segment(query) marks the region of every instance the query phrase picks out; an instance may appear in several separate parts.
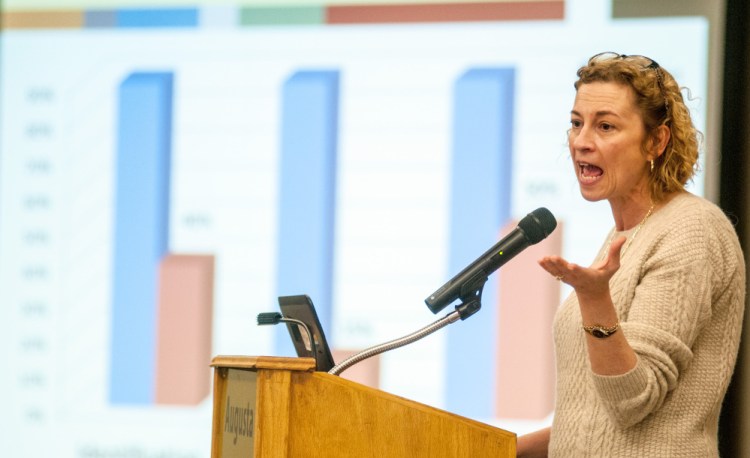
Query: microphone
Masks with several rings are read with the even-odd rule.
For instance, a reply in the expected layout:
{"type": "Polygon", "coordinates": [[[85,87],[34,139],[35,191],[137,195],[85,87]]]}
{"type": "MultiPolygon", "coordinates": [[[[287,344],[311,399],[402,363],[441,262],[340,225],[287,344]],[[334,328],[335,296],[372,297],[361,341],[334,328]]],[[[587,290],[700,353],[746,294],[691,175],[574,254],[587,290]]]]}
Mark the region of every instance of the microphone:
{"type": "Polygon", "coordinates": [[[556,227],[557,223],[555,218],[548,209],[541,207],[530,213],[521,220],[516,228],[473,262],[456,275],[427,298],[425,302],[432,313],[437,313],[459,298],[464,299],[467,294],[475,295],[477,290],[486,283],[487,277],[519,253],[528,247],[539,242],[549,236],[556,227]]]}

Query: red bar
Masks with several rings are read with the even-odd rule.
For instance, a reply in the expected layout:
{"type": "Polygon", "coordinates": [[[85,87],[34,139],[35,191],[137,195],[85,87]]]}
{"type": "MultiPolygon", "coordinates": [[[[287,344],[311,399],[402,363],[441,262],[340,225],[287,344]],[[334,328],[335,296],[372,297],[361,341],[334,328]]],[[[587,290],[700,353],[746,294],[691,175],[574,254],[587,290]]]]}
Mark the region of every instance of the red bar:
{"type": "Polygon", "coordinates": [[[331,24],[393,23],[438,22],[493,21],[543,20],[564,20],[564,0],[551,1],[505,1],[489,3],[450,3],[390,5],[342,6],[329,6],[326,10],[326,23],[331,24]]]}
{"type": "MultiPolygon", "coordinates": [[[[555,376],[552,324],[554,316],[560,302],[560,283],[540,267],[536,261],[547,255],[560,255],[562,250],[563,225],[558,223],[557,229],[545,240],[526,249],[500,270],[500,299],[498,334],[497,394],[496,415],[500,418],[529,419],[544,419],[553,411],[555,376]]],[[[508,227],[505,233],[516,227],[515,223],[508,227]]]]}
{"type": "Polygon", "coordinates": [[[211,376],[210,367],[211,355],[214,276],[214,257],[205,255],[167,255],[160,264],[157,330],[155,402],[161,404],[195,405],[202,401],[209,395],[211,376]]]}

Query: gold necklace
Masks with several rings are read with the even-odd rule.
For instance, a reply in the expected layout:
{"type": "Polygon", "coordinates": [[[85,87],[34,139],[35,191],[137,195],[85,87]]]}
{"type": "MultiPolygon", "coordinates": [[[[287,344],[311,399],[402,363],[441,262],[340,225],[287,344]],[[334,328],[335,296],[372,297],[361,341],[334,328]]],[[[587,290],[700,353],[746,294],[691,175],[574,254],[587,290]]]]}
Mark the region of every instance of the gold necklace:
{"type": "MultiPolygon", "coordinates": [[[[628,239],[620,254],[621,259],[624,255],[626,250],[630,246],[640,230],[651,215],[655,207],[655,203],[652,203],[647,213],[637,226],[633,232],[632,236],[628,238],[628,239]]],[[[601,255],[600,260],[603,260],[608,255],[609,249],[617,231],[614,228],[612,234],[610,237],[605,249],[601,255]]]]}

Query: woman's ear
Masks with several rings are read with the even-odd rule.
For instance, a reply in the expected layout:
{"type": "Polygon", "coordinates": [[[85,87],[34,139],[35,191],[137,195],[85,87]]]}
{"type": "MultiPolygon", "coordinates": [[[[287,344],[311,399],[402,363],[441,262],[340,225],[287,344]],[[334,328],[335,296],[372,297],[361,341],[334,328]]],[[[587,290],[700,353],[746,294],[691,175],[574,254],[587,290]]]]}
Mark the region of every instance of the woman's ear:
{"type": "Polygon", "coordinates": [[[654,160],[663,154],[669,141],[671,137],[671,131],[669,127],[663,124],[656,128],[655,132],[652,138],[651,145],[649,160],[654,160]]]}

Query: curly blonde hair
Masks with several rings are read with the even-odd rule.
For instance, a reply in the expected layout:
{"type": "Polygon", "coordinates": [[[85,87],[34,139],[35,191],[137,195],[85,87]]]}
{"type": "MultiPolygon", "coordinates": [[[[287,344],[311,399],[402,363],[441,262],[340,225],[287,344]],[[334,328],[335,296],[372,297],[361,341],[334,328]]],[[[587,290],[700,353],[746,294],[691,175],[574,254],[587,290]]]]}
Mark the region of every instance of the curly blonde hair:
{"type": "Polygon", "coordinates": [[[590,58],[587,64],[577,71],[578,80],[574,84],[577,91],[581,85],[596,82],[614,82],[631,87],[635,94],[635,102],[641,112],[646,134],[643,145],[644,153],[649,144],[655,140],[659,126],[666,125],[670,130],[670,138],[663,153],[655,159],[653,172],[649,176],[649,186],[652,198],[656,201],[661,200],[665,194],[683,190],[686,184],[695,174],[698,168],[699,146],[703,135],[694,127],[688,108],[684,102],[681,89],[672,75],[651,59],[643,56],[630,56],[614,53],[601,53],[590,58]]]}

